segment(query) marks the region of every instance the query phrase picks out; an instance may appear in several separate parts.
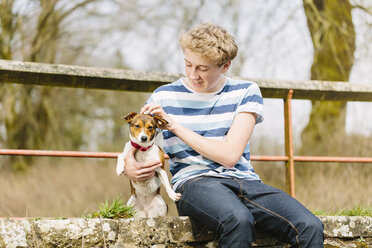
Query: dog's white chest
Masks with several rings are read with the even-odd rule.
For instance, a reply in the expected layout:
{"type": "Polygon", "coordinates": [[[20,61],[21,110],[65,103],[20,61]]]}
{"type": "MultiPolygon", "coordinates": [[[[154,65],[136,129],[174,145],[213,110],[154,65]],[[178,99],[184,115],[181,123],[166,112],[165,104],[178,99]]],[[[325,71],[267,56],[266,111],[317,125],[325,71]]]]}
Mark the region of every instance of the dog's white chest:
{"type": "Polygon", "coordinates": [[[147,180],[141,181],[133,181],[133,185],[136,191],[136,194],[140,196],[152,196],[156,194],[161,185],[161,181],[160,181],[159,177],[155,176],[147,180]]]}
{"type": "Polygon", "coordinates": [[[136,151],[135,156],[135,157],[138,162],[142,162],[151,161],[159,160],[159,150],[158,146],[154,145],[153,146],[148,149],[148,150],[143,152],[139,150],[136,151]]]}
{"type": "MultiPolygon", "coordinates": [[[[133,185],[136,190],[136,194],[145,196],[147,195],[151,195],[151,196],[157,193],[161,185],[161,181],[159,177],[157,175],[147,180],[133,182],[133,185]]],[[[159,148],[155,145],[154,145],[146,151],[145,152],[137,151],[135,155],[136,160],[140,162],[153,161],[159,160],[159,148]]]]}

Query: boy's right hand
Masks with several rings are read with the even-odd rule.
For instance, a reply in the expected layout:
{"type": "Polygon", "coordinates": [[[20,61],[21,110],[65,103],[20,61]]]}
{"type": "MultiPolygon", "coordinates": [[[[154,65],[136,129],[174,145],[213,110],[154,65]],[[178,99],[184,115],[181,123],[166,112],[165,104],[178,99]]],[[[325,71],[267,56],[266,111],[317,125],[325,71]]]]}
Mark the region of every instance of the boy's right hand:
{"type": "Polygon", "coordinates": [[[138,162],[136,160],[134,156],[136,149],[132,148],[131,148],[124,160],[125,162],[125,169],[124,173],[128,176],[129,179],[136,181],[146,180],[154,176],[155,174],[155,169],[156,169],[162,166],[162,164],[160,161],[138,162]]]}

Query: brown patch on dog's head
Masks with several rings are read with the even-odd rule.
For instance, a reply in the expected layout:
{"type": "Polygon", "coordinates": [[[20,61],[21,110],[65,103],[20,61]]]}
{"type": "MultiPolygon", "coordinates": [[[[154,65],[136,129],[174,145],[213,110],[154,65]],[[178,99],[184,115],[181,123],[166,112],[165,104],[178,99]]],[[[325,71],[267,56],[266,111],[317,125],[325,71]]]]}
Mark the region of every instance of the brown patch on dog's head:
{"type": "Polygon", "coordinates": [[[123,120],[124,118],[126,122],[129,123],[131,122],[133,118],[138,114],[134,112],[131,112],[129,113],[125,116],[122,117],[123,120]]]}
{"type": "Polygon", "coordinates": [[[160,117],[156,115],[154,115],[153,118],[155,122],[155,124],[159,129],[160,127],[161,126],[169,123],[164,119],[163,119],[160,117]]]}

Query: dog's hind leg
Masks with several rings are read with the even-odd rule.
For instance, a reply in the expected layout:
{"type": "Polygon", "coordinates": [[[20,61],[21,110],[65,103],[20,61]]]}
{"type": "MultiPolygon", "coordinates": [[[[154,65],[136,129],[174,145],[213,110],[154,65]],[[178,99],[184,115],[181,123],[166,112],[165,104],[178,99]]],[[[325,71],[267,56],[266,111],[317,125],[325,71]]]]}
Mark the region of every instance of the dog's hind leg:
{"type": "Polygon", "coordinates": [[[160,217],[164,217],[167,215],[168,209],[167,205],[161,196],[162,195],[156,195],[152,201],[150,205],[147,209],[147,217],[149,218],[160,217]]]}
{"type": "Polygon", "coordinates": [[[134,206],[135,205],[134,200],[135,200],[135,196],[133,195],[132,194],[127,203],[127,206],[134,206]]]}

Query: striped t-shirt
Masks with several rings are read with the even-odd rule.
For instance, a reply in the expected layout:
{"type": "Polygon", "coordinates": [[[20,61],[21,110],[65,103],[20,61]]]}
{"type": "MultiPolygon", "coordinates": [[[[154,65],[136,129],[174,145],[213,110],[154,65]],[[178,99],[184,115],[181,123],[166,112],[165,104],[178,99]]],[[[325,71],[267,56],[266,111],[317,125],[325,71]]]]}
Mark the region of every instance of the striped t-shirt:
{"type": "MultiPolygon", "coordinates": [[[[228,132],[234,119],[235,115],[241,112],[249,112],[257,114],[256,124],[262,122],[263,118],[263,101],[260,90],[256,83],[242,80],[238,80],[227,78],[224,84],[217,92],[211,93],[199,93],[194,91],[184,83],[184,79],[162,86],[155,90],[147,102],[149,103],[153,102],[162,106],[165,112],[169,115],[177,122],[187,128],[207,138],[215,140],[223,140],[228,132]]],[[[235,166],[229,169],[217,163],[206,158],[191,148],[170,131],[165,130],[162,132],[164,140],[164,150],[169,156],[170,171],[173,176],[171,180],[174,190],[187,180],[203,175],[218,177],[232,177],[251,180],[260,180],[259,176],[255,173],[250,162],[250,151],[249,142],[246,146],[241,158],[235,166]]]]}

